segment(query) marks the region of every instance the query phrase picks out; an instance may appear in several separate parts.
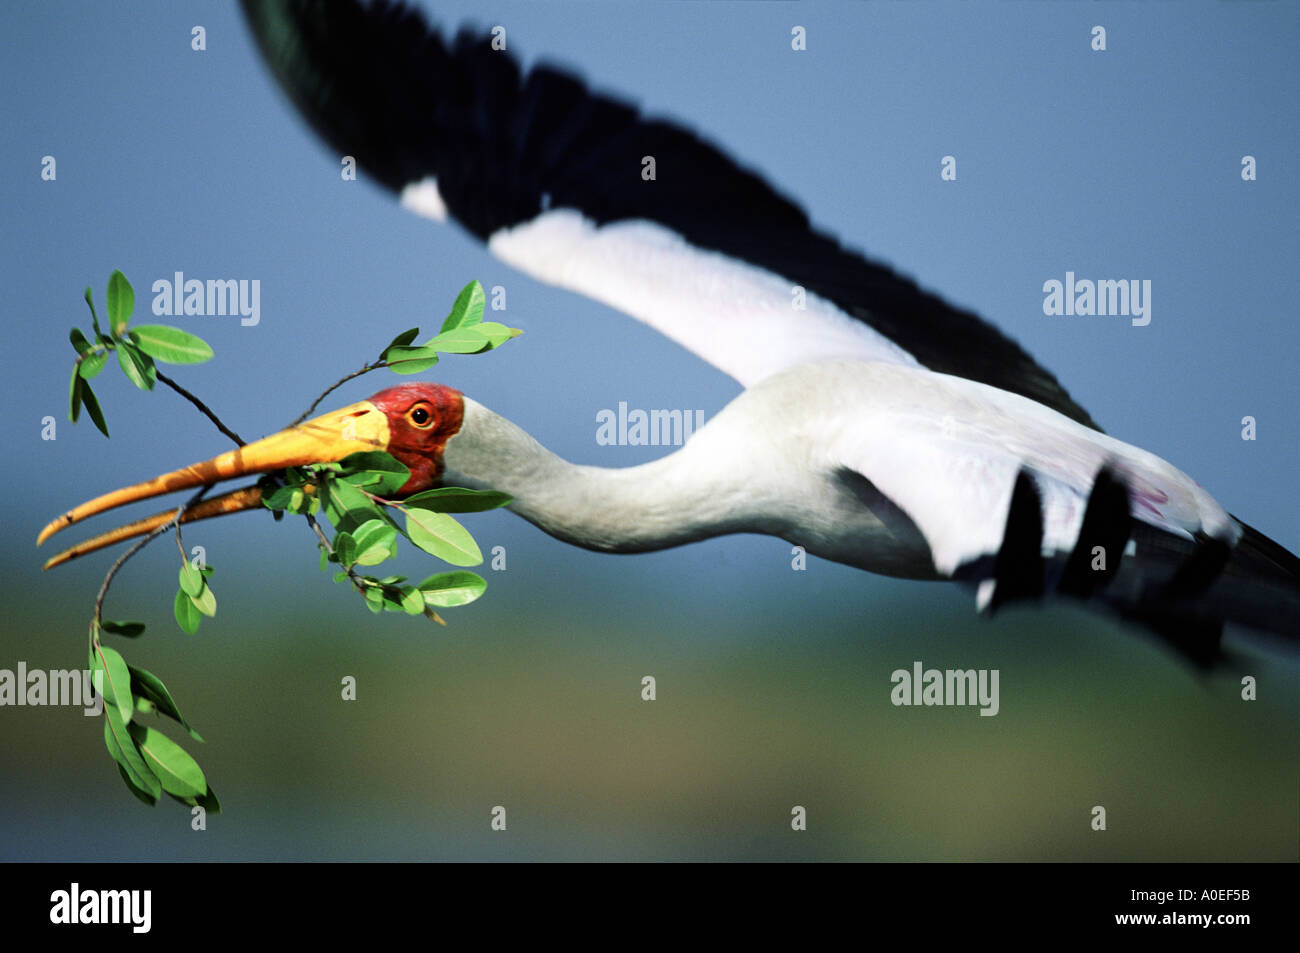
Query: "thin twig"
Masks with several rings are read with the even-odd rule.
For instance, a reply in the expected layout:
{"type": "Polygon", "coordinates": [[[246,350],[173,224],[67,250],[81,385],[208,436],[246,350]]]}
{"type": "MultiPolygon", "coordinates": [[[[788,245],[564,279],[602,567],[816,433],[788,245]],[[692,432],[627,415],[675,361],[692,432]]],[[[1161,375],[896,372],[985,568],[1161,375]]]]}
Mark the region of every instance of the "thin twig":
{"type": "MultiPolygon", "coordinates": [[[[97,626],[101,620],[102,605],[113,578],[129,559],[155,538],[173,527],[177,527],[177,542],[180,547],[180,520],[185,511],[200,500],[211,487],[205,485],[189,500],[180,506],[172,520],[158,527],[143,537],[117,559],[106,575],[96,598],[93,620],[97,626]]],[[[245,440],[225,425],[203,401],[160,371],[157,371],[157,378],[191,403],[214,423],[222,433],[241,447],[245,445],[245,440]]],[[[185,555],[182,547],[181,556],[185,555]]]]}
{"type": "MultiPolygon", "coordinates": [[[[399,502],[389,500],[368,491],[361,487],[352,487],[359,491],[373,502],[396,509],[405,514],[409,515],[409,510],[399,502]]],[[[357,591],[364,594],[364,588],[360,583],[360,578],[351,567],[343,566],[357,591]]],[[[446,621],[431,607],[425,606],[424,615],[439,625],[446,626],[446,621]]],[[[334,551],[317,525],[313,517],[308,515],[308,519],[316,533],[326,545],[328,552],[332,555],[334,551]]],[[[396,592],[400,591],[397,586],[380,584],[381,589],[388,592],[396,592]]]]}
{"type": "MultiPolygon", "coordinates": [[[[303,514],[306,520],[318,538],[327,555],[332,556],[336,553],[331,542],[320,527],[318,522],[311,513],[303,514]]],[[[359,576],[355,571],[353,567],[345,566],[340,562],[340,566],[346,574],[358,593],[363,593],[364,589],[359,576]]]]}
{"type": "Polygon", "coordinates": [[[94,621],[97,625],[102,623],[102,606],[113,578],[125,563],[147,544],[174,526],[178,526],[181,518],[186,510],[201,500],[211,487],[204,486],[188,500],[179,506],[172,520],[157,527],[138,541],[115,561],[106,575],[97,595],[94,610],[94,621]]]}
{"type": "Polygon", "coordinates": [[[371,371],[389,366],[387,362],[382,360],[377,362],[367,364],[360,369],[344,376],[326,389],[315,400],[304,412],[289,425],[291,427],[301,423],[310,416],[324,399],[328,395],[344,384],[371,371]]]}
{"type": "Polygon", "coordinates": [[[160,371],[157,371],[157,379],[165,384],[189,401],[201,412],[210,419],[221,432],[241,447],[245,445],[245,441],[223,423],[200,399],[160,371]]]}
{"type": "Polygon", "coordinates": [[[313,514],[304,514],[306,520],[308,524],[313,530],[319,539],[321,544],[329,555],[333,555],[334,551],[331,542],[321,529],[313,514]]]}

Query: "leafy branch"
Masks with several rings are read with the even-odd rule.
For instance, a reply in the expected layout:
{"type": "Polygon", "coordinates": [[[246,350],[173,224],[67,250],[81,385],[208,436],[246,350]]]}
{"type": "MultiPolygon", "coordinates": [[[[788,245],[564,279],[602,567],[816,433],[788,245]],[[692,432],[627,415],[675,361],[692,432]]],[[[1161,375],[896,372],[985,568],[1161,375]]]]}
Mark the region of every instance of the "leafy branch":
{"type": "Polygon", "coordinates": [[[149,391],[159,379],[195,404],[226,434],[242,444],[200,400],[157,371],[155,361],[178,364],[202,363],[212,358],[213,349],[201,339],[180,329],[163,325],[128,326],[134,303],[133,289],[121,271],[114,271],[109,280],[106,296],[109,321],[109,334],[101,330],[90,287],[85,288],[84,297],[91,314],[95,344],[79,328],[72,328],[69,339],[77,354],[70,383],[69,419],[76,424],[83,404],[93,422],[106,438],[109,434],[104,416],[90,383],[103,369],[110,353],[115,352],[124,374],[139,389],[149,391]]]}
{"type": "MultiPolygon", "coordinates": [[[[400,499],[396,496],[411,476],[407,467],[386,452],[363,452],[336,462],[326,462],[265,475],[259,482],[260,502],[280,520],[286,512],[303,515],[317,538],[322,572],[335,562],[337,582],[349,581],[372,612],[399,611],[445,623],[435,609],[469,604],[483,594],[487,583],[476,573],[463,569],[438,573],[413,586],[400,574],[380,578],[358,571],[395,557],[399,534],[424,551],[460,568],[480,564],[483,556],[472,536],[450,513],[477,512],[509,504],[506,494],[449,487],[436,488],[400,499]],[[315,516],[321,512],[335,530],[332,540],[315,516]],[[389,510],[403,515],[400,528],[389,510]]],[[[192,807],[219,812],[220,804],[195,759],[162,732],[139,722],[142,714],[164,715],[181,725],[196,742],[203,740],[182,715],[163,682],[149,671],[129,665],[118,651],[102,643],[102,633],[132,638],[144,633],[144,623],[104,620],[101,613],[111,583],[126,563],[155,538],[174,528],[181,561],[172,612],[180,629],[195,635],[203,618],[216,615],[216,599],[208,583],[214,568],[186,556],[179,526],[211,487],[203,486],[166,521],[154,527],[112,564],[97,593],[89,634],[90,671],[104,703],[104,742],[129,790],[150,806],[164,793],[192,807]]],[[[160,325],[129,326],[135,295],[124,274],[114,271],[107,288],[108,332],[102,331],[89,287],[84,295],[92,317],[94,343],[78,328],[69,333],[77,356],[70,386],[69,419],[75,424],[83,407],[97,428],[108,437],[105,415],[90,385],[114,351],[125,376],[141,390],[152,390],[158,380],[188,401],[239,447],[246,443],[199,398],[156,368],[156,362],[184,364],[211,360],[213,349],[199,338],[177,328],[160,325]]],[[[327,387],[290,426],[304,422],[328,395],[347,382],[384,367],[398,374],[417,373],[436,365],[440,353],[474,354],[494,349],[521,332],[482,318],[486,298],[477,280],[462,289],[437,335],[417,346],[418,327],[400,333],[376,358],[327,387]]]]}
{"type": "Polygon", "coordinates": [[[290,426],[296,425],[307,419],[327,396],[344,384],[374,370],[388,368],[395,373],[405,375],[420,373],[438,363],[439,353],[475,354],[494,349],[522,332],[499,323],[482,321],[485,304],[485,296],[481,283],[475,281],[465,286],[458,295],[438,334],[422,345],[411,346],[419,332],[419,327],[408,329],[395,337],[377,359],[344,376],[325,389],[290,426]]]}
{"type": "Polygon", "coordinates": [[[295,468],[278,478],[263,478],[262,504],[270,510],[306,514],[320,540],[322,572],[333,562],[341,567],[334,577],[336,582],[349,581],[373,612],[399,611],[443,622],[436,609],[463,605],[479,597],[487,585],[476,572],[456,571],[436,574],[415,585],[406,585],[406,576],[377,577],[359,573],[357,568],[376,565],[394,557],[399,535],[426,552],[456,566],[473,566],[482,562],[482,553],[470,533],[450,513],[480,512],[508,504],[511,498],[503,493],[446,487],[428,490],[399,500],[392,497],[409,479],[409,470],[399,461],[382,451],[353,454],[338,463],[295,468]],[[321,510],[336,530],[333,540],[328,540],[313,517],[321,510]],[[404,515],[403,527],[385,511],[390,509],[404,515]]]}

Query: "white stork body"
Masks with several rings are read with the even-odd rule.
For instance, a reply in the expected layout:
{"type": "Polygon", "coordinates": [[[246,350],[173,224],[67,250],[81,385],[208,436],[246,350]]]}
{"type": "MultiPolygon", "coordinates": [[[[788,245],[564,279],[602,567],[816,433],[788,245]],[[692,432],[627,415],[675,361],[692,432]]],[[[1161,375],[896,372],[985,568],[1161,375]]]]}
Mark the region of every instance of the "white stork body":
{"type": "Polygon", "coordinates": [[[979,383],[914,367],[879,362],[833,361],[798,365],[745,390],[674,453],[655,461],[623,470],[577,465],[561,460],[509,421],[467,398],[465,422],[445,450],[446,482],[505,491],[516,499],[511,509],[557,538],[589,549],[616,552],[657,550],[735,531],[778,535],[814,554],[870,571],[909,578],[949,578],[960,565],[999,549],[1016,476],[1024,468],[1034,474],[1044,498],[1044,552],[1069,553],[1076,540],[1095,474],[1107,463],[1129,481],[1138,519],[1188,539],[1199,533],[1235,543],[1241,529],[1191,478],[1152,454],[1089,429],[1035,402],[979,383]]]}

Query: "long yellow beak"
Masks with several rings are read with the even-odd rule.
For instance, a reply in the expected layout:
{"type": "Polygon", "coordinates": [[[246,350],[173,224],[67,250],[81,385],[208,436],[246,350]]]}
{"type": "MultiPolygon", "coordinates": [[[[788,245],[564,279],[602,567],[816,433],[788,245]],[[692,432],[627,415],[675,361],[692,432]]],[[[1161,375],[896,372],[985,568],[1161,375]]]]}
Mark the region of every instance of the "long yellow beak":
{"type": "MultiPolygon", "coordinates": [[[[389,426],[386,414],[369,401],[362,401],[320,416],[240,448],[135,485],[116,490],[81,504],[48,524],[37,537],[38,546],[55,533],[96,514],[137,501],[246,476],[316,463],[336,462],[355,452],[385,450],[389,444],[389,426]]],[[[55,556],[44,565],[46,569],[120,541],[147,533],[173,518],[174,508],[97,536],[55,556]]],[[[181,522],[190,522],[260,506],[260,493],[254,485],[200,503],[186,511],[181,522]]]]}

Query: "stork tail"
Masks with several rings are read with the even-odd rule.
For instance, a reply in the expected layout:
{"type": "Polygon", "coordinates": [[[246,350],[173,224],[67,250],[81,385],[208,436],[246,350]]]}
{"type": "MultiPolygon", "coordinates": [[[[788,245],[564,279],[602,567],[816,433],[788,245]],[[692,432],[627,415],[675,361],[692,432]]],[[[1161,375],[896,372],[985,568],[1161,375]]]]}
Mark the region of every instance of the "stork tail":
{"type": "Polygon", "coordinates": [[[980,582],[984,601],[990,613],[1011,602],[1034,600],[1050,595],[1068,596],[1102,606],[1146,630],[1198,669],[1209,670],[1228,660],[1221,643],[1226,622],[1279,636],[1300,650],[1300,558],[1245,523],[1236,546],[1205,535],[1190,541],[1132,518],[1126,481],[1111,469],[1103,468],[1096,477],[1075,547],[1067,557],[1052,559],[1041,556],[1042,530],[1041,498],[1029,471],[1020,471],[1012,498],[1002,545],[995,560],[984,559],[963,567],[961,578],[980,582]],[[1096,553],[1124,554],[1132,541],[1132,552],[1120,558],[1096,560],[1096,553]]]}

